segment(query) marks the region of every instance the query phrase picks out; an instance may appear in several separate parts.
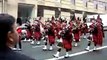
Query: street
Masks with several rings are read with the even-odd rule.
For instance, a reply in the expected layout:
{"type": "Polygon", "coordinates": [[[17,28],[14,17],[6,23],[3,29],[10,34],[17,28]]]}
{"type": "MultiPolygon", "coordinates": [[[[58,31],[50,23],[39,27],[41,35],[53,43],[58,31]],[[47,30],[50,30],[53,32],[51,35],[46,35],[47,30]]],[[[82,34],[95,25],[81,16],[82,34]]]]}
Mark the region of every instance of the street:
{"type": "Polygon", "coordinates": [[[87,43],[88,43],[86,39],[81,39],[81,42],[80,42],[78,47],[73,47],[71,52],[69,52],[70,54],[70,58],[64,58],[65,53],[65,49],[64,51],[63,47],[59,58],[54,58],[52,55],[56,53],[57,49],[57,48],[54,44],[54,50],[52,51],[47,51],[49,50],[45,51],[42,50],[44,43],[45,42],[41,41],[41,45],[35,45],[37,44],[31,45],[30,42],[26,42],[22,41],[22,51],[17,51],[19,52],[26,55],[31,57],[37,60],[58,60],[56,59],[63,60],[107,60],[107,51],[106,53],[107,49],[107,39],[106,41],[107,37],[106,38],[107,34],[107,31],[105,31],[105,37],[104,42],[102,47],[98,48],[100,50],[96,51],[93,51],[93,47],[94,47],[92,42],[91,49],[92,50],[88,51],[83,50],[87,47],[87,43]]]}

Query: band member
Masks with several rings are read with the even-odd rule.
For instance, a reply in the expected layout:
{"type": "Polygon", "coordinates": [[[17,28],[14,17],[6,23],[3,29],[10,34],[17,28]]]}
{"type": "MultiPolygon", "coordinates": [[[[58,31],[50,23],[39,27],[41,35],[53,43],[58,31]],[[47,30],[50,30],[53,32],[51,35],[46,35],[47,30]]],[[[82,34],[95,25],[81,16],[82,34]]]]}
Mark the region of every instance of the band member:
{"type": "Polygon", "coordinates": [[[56,54],[52,55],[57,58],[59,57],[59,55],[60,51],[61,53],[61,48],[62,47],[63,47],[66,51],[65,59],[66,58],[70,57],[69,56],[68,52],[72,50],[72,35],[71,28],[68,26],[66,24],[67,21],[66,21],[62,23],[62,29],[60,33],[62,41],[62,45],[61,43],[57,45],[60,46],[61,46],[61,47],[58,48],[60,49],[58,49],[56,54]]]}
{"type": "Polygon", "coordinates": [[[47,41],[46,43],[45,41],[45,45],[43,49],[43,50],[47,50],[47,44],[48,40],[49,42],[50,47],[49,50],[52,51],[53,49],[52,45],[55,43],[55,34],[56,26],[55,22],[54,17],[52,17],[50,22],[49,20],[46,25],[46,31],[47,37],[46,35],[47,39],[47,41]]]}
{"type": "Polygon", "coordinates": [[[98,35],[97,37],[98,33],[98,26],[96,21],[94,20],[96,19],[92,19],[92,24],[90,25],[90,29],[92,33],[92,40],[94,43],[94,50],[96,50],[96,47],[98,43],[98,37],[97,39],[98,35]]]}
{"type": "MultiPolygon", "coordinates": [[[[33,30],[33,39],[36,40],[37,44],[40,44],[41,36],[40,28],[40,24],[38,20],[35,20],[32,28],[33,30]]],[[[34,41],[32,41],[31,44],[34,44],[34,41]]]]}
{"type": "Polygon", "coordinates": [[[86,23],[85,22],[82,24],[81,31],[83,35],[83,38],[86,38],[86,33],[88,33],[88,27],[86,23]]]}
{"type": "Polygon", "coordinates": [[[73,46],[78,46],[78,44],[80,37],[80,30],[79,32],[80,28],[80,25],[79,25],[77,20],[76,19],[73,23],[73,30],[72,28],[74,37],[75,45],[73,46]]]}
{"type": "Polygon", "coordinates": [[[57,40],[59,40],[61,36],[58,34],[61,30],[61,22],[62,21],[58,20],[56,22],[57,27],[56,28],[56,36],[57,40]]]}
{"type": "Polygon", "coordinates": [[[32,37],[32,32],[31,25],[29,21],[27,21],[25,27],[26,25],[27,36],[27,40],[30,41],[31,41],[32,37]]]}
{"type": "Polygon", "coordinates": [[[34,20],[31,26],[32,32],[32,37],[31,44],[32,44],[36,43],[34,42],[35,40],[34,36],[35,37],[34,33],[35,31],[35,22],[34,20]]]}
{"type": "Polygon", "coordinates": [[[97,21],[97,27],[98,31],[97,36],[97,41],[96,45],[101,46],[102,46],[103,42],[104,34],[102,22],[102,20],[98,14],[97,21]]]}
{"type": "Polygon", "coordinates": [[[55,39],[56,27],[55,20],[53,19],[56,19],[52,16],[50,23],[50,27],[48,29],[48,33],[47,31],[48,35],[48,38],[50,46],[49,50],[53,50],[52,44],[53,45],[55,43],[55,39]]]}
{"type": "MultiPolygon", "coordinates": [[[[80,17],[77,18],[77,22],[79,29],[79,34],[80,38],[82,35],[82,28],[81,30],[82,26],[82,25],[80,17]]],[[[78,40],[81,41],[81,39],[78,40]]]]}
{"type": "Polygon", "coordinates": [[[86,26],[88,26],[88,31],[86,37],[86,38],[88,42],[87,46],[85,50],[88,51],[90,50],[90,48],[92,40],[92,28],[90,28],[90,25],[93,25],[91,24],[86,26]]]}
{"type": "Polygon", "coordinates": [[[43,50],[47,50],[48,37],[48,31],[49,21],[45,21],[44,32],[42,36],[42,40],[43,39],[45,44],[43,48],[43,50]]]}

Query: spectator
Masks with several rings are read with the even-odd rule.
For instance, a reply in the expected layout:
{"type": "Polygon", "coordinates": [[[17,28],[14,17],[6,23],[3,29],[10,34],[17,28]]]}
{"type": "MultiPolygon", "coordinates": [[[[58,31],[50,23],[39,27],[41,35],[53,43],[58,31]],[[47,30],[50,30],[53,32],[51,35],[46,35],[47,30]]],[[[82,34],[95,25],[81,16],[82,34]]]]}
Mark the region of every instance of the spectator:
{"type": "Polygon", "coordinates": [[[16,26],[15,19],[13,16],[6,14],[0,14],[0,60],[35,60],[31,58],[17,52],[15,52],[10,48],[13,48],[16,43],[17,43],[19,39],[18,40],[18,35],[16,30],[16,26]]]}

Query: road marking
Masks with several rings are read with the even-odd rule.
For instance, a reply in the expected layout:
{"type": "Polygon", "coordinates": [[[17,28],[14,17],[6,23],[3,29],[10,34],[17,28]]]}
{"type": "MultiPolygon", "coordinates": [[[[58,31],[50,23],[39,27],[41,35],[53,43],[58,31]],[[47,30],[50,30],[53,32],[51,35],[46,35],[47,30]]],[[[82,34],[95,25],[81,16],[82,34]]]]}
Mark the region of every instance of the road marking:
{"type": "Polygon", "coordinates": [[[44,47],[43,46],[45,45],[42,45],[38,46],[32,46],[32,48],[44,47]]]}
{"type": "MultiPolygon", "coordinates": [[[[71,57],[83,54],[88,53],[93,51],[93,49],[92,49],[88,51],[83,51],[72,54],[68,55],[71,57]]],[[[47,60],[57,60],[65,58],[63,57],[65,56],[60,56],[62,57],[56,58],[44,59],[47,60]]],[[[97,50],[101,50],[102,49],[107,48],[107,46],[105,46],[97,48],[97,50]]]]}

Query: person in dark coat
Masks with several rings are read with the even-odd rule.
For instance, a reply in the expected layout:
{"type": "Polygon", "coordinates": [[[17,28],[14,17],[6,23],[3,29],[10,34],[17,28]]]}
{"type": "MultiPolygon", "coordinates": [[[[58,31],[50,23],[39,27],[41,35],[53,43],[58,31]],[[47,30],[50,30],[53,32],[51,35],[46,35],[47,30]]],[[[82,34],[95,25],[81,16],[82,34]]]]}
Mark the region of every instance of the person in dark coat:
{"type": "Polygon", "coordinates": [[[16,47],[12,49],[14,50],[19,50],[19,52],[22,48],[21,39],[21,35],[22,27],[21,29],[22,21],[20,17],[18,17],[17,20],[16,24],[17,22],[17,31],[19,35],[19,41],[18,42],[15,46],[16,47]],[[17,49],[17,44],[19,45],[19,49],[17,49]]]}
{"type": "Polygon", "coordinates": [[[0,14],[0,60],[35,60],[29,57],[24,55],[17,52],[14,52],[12,49],[17,42],[18,42],[19,38],[18,34],[16,30],[16,26],[15,19],[13,16],[6,14],[0,14]]]}

